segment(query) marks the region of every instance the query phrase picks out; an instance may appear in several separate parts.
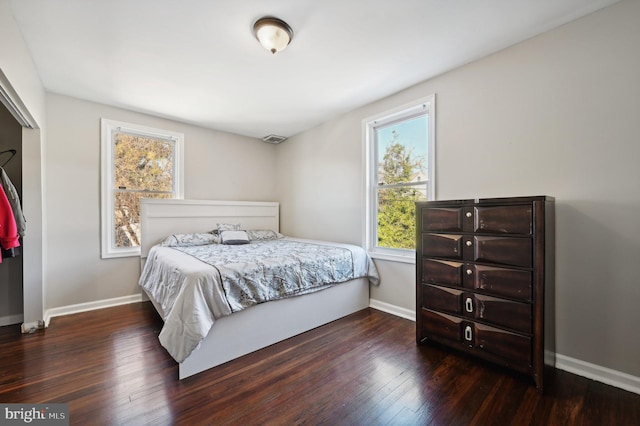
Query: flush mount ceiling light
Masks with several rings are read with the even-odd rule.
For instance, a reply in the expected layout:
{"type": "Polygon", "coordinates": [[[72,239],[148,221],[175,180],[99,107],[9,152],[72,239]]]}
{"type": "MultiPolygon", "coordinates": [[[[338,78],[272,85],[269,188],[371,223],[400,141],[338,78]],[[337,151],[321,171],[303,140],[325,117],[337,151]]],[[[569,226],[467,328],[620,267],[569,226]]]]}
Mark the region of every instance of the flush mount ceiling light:
{"type": "Polygon", "coordinates": [[[273,54],[281,51],[285,49],[291,41],[293,34],[291,27],[285,22],[275,17],[263,17],[256,21],[253,26],[253,31],[256,37],[263,47],[268,50],[273,54]]]}

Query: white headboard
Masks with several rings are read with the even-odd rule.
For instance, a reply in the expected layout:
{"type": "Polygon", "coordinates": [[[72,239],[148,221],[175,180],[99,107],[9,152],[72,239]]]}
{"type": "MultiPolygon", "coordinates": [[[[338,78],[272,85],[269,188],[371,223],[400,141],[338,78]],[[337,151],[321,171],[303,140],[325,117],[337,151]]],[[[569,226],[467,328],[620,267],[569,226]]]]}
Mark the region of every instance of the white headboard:
{"type": "Polygon", "coordinates": [[[243,229],[271,229],[279,232],[279,202],[257,202],[235,201],[159,199],[141,199],[141,256],[144,260],[152,246],[162,241],[165,237],[175,234],[201,232],[208,232],[216,228],[217,223],[239,223],[243,229]]]}

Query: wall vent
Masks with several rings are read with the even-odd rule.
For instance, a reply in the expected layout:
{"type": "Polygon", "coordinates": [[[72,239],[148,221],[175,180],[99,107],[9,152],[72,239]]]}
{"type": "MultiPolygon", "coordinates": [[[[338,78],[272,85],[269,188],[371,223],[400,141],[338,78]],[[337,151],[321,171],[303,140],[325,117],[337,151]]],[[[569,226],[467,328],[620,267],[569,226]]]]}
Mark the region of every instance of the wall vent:
{"type": "Polygon", "coordinates": [[[269,135],[264,137],[261,139],[265,142],[273,144],[278,144],[288,139],[287,138],[287,137],[271,134],[269,135]]]}

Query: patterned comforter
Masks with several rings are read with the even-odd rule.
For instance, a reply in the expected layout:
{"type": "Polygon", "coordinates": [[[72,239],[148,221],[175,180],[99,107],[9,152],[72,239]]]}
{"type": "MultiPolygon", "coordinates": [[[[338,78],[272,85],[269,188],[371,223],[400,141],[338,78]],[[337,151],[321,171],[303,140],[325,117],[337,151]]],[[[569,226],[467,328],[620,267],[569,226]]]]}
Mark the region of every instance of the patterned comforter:
{"type": "Polygon", "coordinates": [[[155,246],[150,251],[139,284],[153,300],[165,323],[159,337],[161,343],[178,362],[182,362],[200,343],[208,333],[216,319],[259,303],[310,293],[356,278],[367,277],[374,284],[378,284],[378,276],[374,264],[363,249],[352,245],[290,239],[286,238],[272,241],[257,241],[250,244],[232,246],[219,244],[184,247],[167,247],[155,246]]]}
{"type": "Polygon", "coordinates": [[[175,247],[175,249],[188,254],[214,267],[220,275],[223,289],[231,312],[236,312],[255,304],[316,291],[326,285],[343,282],[354,278],[354,265],[351,251],[345,248],[320,245],[288,240],[276,240],[259,242],[244,245],[228,246],[220,244],[190,247],[175,247]]]}

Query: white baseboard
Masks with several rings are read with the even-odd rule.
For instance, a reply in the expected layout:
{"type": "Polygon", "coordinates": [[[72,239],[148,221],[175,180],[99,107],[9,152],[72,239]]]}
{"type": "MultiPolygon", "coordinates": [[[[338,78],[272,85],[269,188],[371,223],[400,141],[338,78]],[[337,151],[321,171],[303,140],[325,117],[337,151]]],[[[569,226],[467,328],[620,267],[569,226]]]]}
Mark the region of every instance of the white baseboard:
{"type": "Polygon", "coordinates": [[[16,314],[14,315],[0,316],[0,326],[4,326],[9,325],[18,324],[23,322],[23,314],[16,314]]]}
{"type": "MultiPolygon", "coordinates": [[[[555,354],[555,368],[593,380],[635,393],[640,395],[640,377],[635,376],[566,356],[561,354],[545,353],[545,361],[552,365],[555,354]]],[[[370,307],[381,311],[414,321],[416,320],[416,315],[415,311],[410,310],[373,299],[370,299],[370,307]]]]}
{"type": "Polygon", "coordinates": [[[370,299],[369,307],[391,314],[416,322],[416,314],[414,310],[404,308],[374,299],[370,299]]]}
{"type": "Polygon", "coordinates": [[[48,327],[51,318],[55,317],[105,308],[127,304],[140,302],[144,301],[141,294],[137,294],[135,295],[125,296],[121,297],[90,302],[60,307],[49,309],[45,311],[45,327],[48,327]]]}
{"type": "Polygon", "coordinates": [[[640,377],[633,376],[629,374],[621,372],[573,358],[560,354],[556,354],[556,368],[584,377],[613,386],[638,394],[640,394],[640,377]]]}

